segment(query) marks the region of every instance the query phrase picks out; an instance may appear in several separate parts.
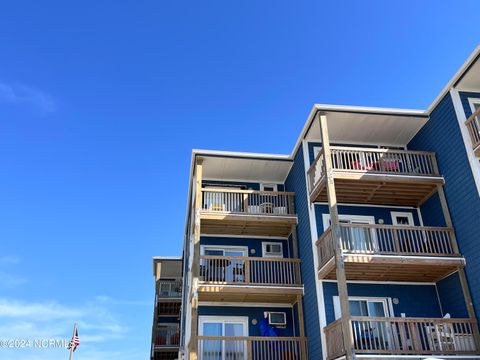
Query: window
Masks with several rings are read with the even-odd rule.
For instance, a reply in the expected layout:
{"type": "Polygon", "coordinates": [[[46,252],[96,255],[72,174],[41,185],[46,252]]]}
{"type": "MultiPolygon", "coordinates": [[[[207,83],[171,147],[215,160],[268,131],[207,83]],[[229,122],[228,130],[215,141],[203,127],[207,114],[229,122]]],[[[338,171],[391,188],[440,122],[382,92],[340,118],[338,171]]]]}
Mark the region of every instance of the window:
{"type": "MultiPolygon", "coordinates": [[[[359,316],[382,317],[389,317],[393,315],[390,298],[382,298],[366,297],[362,298],[358,297],[349,297],[349,303],[351,316],[359,316]]],[[[333,299],[335,316],[335,320],[341,317],[341,310],[339,298],[338,296],[334,296],[333,299]]]]}
{"type": "MultiPolygon", "coordinates": [[[[245,281],[244,260],[242,259],[216,260],[214,259],[200,259],[200,275],[203,281],[216,281],[234,283],[241,283],[245,281]]],[[[233,257],[246,257],[248,252],[248,247],[221,246],[201,245],[201,255],[210,256],[233,257]]]]}
{"type": "MultiPolygon", "coordinates": [[[[199,316],[199,335],[204,336],[217,337],[221,336],[230,337],[241,337],[248,336],[248,332],[247,328],[248,322],[248,317],[228,317],[206,316],[199,316]]],[[[208,359],[222,360],[231,359],[246,359],[246,345],[244,340],[235,340],[199,340],[199,353],[203,355],[199,358],[208,359]]]]}
{"type": "MultiPolygon", "coordinates": [[[[344,250],[367,252],[371,252],[378,249],[377,239],[375,233],[375,231],[366,227],[342,227],[342,237],[344,238],[344,242],[349,247],[344,250]]],[[[375,224],[375,219],[373,216],[353,215],[339,215],[339,224],[357,224],[361,225],[370,224],[375,224]]],[[[324,226],[324,230],[327,230],[331,223],[330,220],[330,214],[323,214],[322,218],[324,226]]]]}
{"type": "Polygon", "coordinates": [[[263,242],[262,245],[262,253],[263,257],[283,258],[283,245],[282,243],[270,242],[263,242]]]}
{"type": "Polygon", "coordinates": [[[271,184],[264,183],[260,184],[260,189],[261,191],[276,192],[277,190],[277,184],[271,184]]]}
{"type": "Polygon", "coordinates": [[[282,327],[286,326],[286,313],[284,312],[270,312],[269,311],[268,316],[269,325],[278,326],[282,327]]]}
{"type": "Polygon", "coordinates": [[[413,214],[409,212],[391,212],[392,222],[393,225],[398,225],[413,226],[414,224],[413,218],[413,214]]]}

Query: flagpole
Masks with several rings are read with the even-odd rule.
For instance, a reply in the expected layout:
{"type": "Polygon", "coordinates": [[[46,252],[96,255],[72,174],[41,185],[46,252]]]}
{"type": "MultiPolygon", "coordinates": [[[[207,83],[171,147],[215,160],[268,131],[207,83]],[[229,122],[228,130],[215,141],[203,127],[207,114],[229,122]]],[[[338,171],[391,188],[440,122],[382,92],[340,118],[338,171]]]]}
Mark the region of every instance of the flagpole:
{"type": "MultiPolygon", "coordinates": [[[[74,323],[74,327],[73,332],[72,339],[74,339],[76,333],[77,325],[78,324],[74,323]]],[[[73,355],[73,351],[74,347],[72,346],[70,349],[70,351],[69,360],[72,360],[73,355]]]]}

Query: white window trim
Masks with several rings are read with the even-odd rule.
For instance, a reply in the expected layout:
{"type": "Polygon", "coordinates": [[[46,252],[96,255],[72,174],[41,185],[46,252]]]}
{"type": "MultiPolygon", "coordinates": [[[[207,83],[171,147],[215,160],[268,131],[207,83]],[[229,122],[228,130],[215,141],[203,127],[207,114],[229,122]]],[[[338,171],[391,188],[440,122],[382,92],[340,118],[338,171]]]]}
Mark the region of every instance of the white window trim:
{"type": "MultiPolygon", "coordinates": [[[[236,323],[244,325],[244,332],[243,336],[248,336],[249,331],[248,326],[249,321],[248,316],[216,316],[202,315],[198,317],[199,325],[198,334],[203,337],[203,325],[206,323],[220,323],[225,324],[226,322],[231,323],[236,323]]],[[[222,331],[223,333],[223,328],[222,331]]]]}
{"type": "Polygon", "coordinates": [[[468,100],[470,107],[472,115],[475,111],[476,111],[474,105],[480,105],[480,98],[470,98],[469,96],[468,100]]]}
{"type": "Polygon", "coordinates": [[[283,243],[279,242],[262,242],[262,257],[271,258],[283,258],[283,243]],[[281,255],[267,254],[266,251],[266,246],[269,245],[280,245],[281,251],[281,255]]]}
{"type": "Polygon", "coordinates": [[[401,225],[397,223],[397,216],[403,217],[407,217],[409,224],[405,226],[413,226],[415,225],[413,215],[411,212],[400,212],[392,211],[391,214],[392,224],[397,226],[401,226],[401,225]]]}
{"type": "MultiPolygon", "coordinates": [[[[392,301],[390,297],[367,297],[349,296],[348,299],[350,301],[370,301],[383,302],[387,317],[395,317],[393,309],[393,305],[392,301]]],[[[335,317],[335,321],[341,317],[341,310],[340,305],[339,296],[333,296],[333,301],[335,317]]]]}
{"type": "Polygon", "coordinates": [[[322,149],[322,146],[313,146],[313,153],[314,157],[313,159],[315,160],[322,149]]]}
{"type": "Polygon", "coordinates": [[[248,256],[248,247],[246,246],[234,246],[226,245],[228,246],[218,245],[211,245],[205,244],[207,245],[201,245],[200,250],[200,255],[204,256],[205,254],[205,249],[222,250],[236,250],[245,252],[243,256],[248,256]]]}
{"type": "Polygon", "coordinates": [[[277,192],[278,190],[278,184],[274,183],[260,183],[260,191],[266,191],[264,190],[265,186],[272,187],[273,187],[274,190],[273,191],[277,192]]]}
{"type": "MultiPolygon", "coordinates": [[[[339,220],[344,220],[359,221],[366,222],[373,225],[375,224],[375,217],[373,216],[359,215],[347,215],[341,214],[343,215],[339,215],[339,220]]],[[[330,214],[325,212],[322,216],[324,231],[326,231],[330,225],[329,226],[330,220],[330,214]]]]}

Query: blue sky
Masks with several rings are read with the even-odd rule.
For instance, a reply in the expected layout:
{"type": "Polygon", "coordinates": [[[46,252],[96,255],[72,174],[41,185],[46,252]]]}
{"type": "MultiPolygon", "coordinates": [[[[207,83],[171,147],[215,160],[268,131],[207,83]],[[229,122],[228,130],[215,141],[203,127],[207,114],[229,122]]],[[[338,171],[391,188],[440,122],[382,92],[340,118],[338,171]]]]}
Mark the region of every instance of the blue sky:
{"type": "MultiPolygon", "coordinates": [[[[479,42],[478,16],[480,5],[474,1],[357,1],[102,1],[19,1],[3,2],[0,11],[0,280],[0,338],[31,338],[70,337],[72,321],[78,321],[82,343],[75,358],[93,360],[131,360],[148,358],[153,300],[152,255],[181,255],[191,148],[280,153],[290,153],[313,103],[418,108],[426,108],[479,42]]],[[[22,350],[0,349],[0,358],[7,360],[28,359],[41,360],[66,359],[66,350],[22,350]]]]}

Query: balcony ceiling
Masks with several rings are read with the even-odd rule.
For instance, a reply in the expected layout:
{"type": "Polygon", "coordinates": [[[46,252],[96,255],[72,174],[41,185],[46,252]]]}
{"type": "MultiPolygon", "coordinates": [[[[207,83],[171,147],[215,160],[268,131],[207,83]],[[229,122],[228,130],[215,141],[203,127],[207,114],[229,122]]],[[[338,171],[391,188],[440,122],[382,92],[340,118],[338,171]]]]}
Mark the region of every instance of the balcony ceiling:
{"type": "MultiPolygon", "coordinates": [[[[420,110],[412,110],[356,107],[348,106],[322,105],[315,105],[316,110],[326,114],[327,118],[330,138],[330,143],[343,144],[360,144],[385,145],[402,147],[408,144],[409,142],[428,120],[427,112],[420,110]]],[[[320,140],[320,128],[318,119],[314,118],[306,136],[307,140],[320,140]]]]}
{"type": "Polygon", "coordinates": [[[479,92],[480,90],[480,60],[475,60],[466,70],[466,72],[460,77],[455,86],[458,90],[462,91],[479,92]]]}
{"type": "Polygon", "coordinates": [[[283,156],[279,155],[270,157],[266,156],[255,156],[254,154],[246,155],[214,155],[197,152],[197,156],[203,156],[203,178],[209,180],[228,180],[233,181],[237,180],[251,182],[260,182],[283,183],[292,165],[292,162],[287,155],[283,156]]]}

